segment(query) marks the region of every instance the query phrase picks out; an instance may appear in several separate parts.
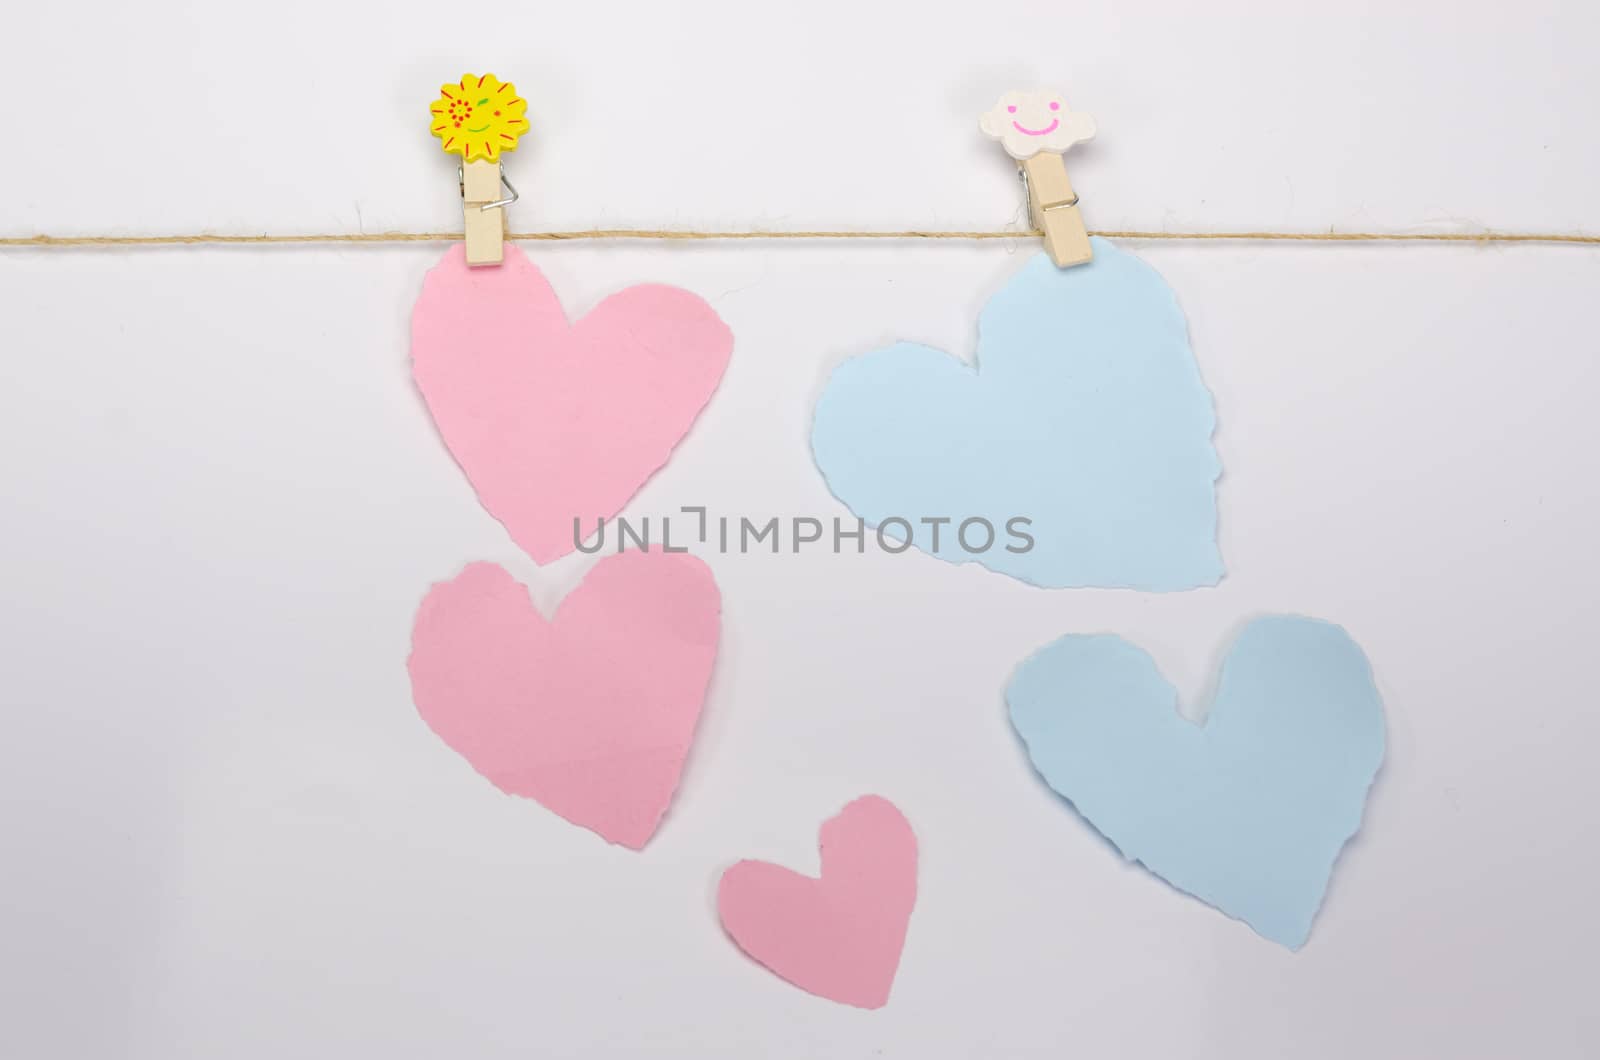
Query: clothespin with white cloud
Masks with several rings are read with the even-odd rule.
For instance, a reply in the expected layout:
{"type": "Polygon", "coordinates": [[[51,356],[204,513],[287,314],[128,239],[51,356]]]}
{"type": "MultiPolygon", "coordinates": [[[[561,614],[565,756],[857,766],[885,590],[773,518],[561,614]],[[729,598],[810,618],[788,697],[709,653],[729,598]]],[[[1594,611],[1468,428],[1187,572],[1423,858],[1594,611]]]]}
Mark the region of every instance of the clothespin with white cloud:
{"type": "Polygon", "coordinates": [[[1091,261],[1092,251],[1085,225],[1078,208],[1078,200],[1067,175],[1061,155],[1073,145],[1091,139],[1097,129],[1091,116],[1070,111],[1062,97],[1052,92],[1007,92],[980,120],[981,131],[999,142],[1020,167],[1027,187],[1033,224],[1044,232],[1045,248],[1058,268],[1091,261]]]}

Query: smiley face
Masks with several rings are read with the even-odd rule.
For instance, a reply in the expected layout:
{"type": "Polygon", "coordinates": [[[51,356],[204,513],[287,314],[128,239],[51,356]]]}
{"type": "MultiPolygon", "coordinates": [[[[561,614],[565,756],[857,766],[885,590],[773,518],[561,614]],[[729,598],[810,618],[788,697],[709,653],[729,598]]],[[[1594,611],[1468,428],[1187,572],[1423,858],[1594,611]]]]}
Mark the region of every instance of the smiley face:
{"type": "MultiPolygon", "coordinates": [[[[1019,132],[1029,136],[1042,136],[1047,135],[1057,130],[1060,124],[1058,113],[1062,105],[1059,100],[1051,99],[1046,106],[1051,113],[1049,124],[1039,129],[1028,128],[1013,116],[1011,123],[1012,128],[1019,132]]],[[[1008,104],[1006,107],[1007,113],[1014,116],[1018,113],[1020,104],[1008,104]]]]}
{"type": "Polygon", "coordinates": [[[502,117],[503,111],[495,108],[493,100],[487,96],[474,101],[461,97],[450,100],[445,117],[450,123],[452,127],[474,135],[486,132],[494,126],[494,119],[502,117]]]}
{"type": "Polygon", "coordinates": [[[1064,100],[1058,94],[1043,92],[1010,92],[1001,98],[981,119],[980,127],[989,136],[999,141],[1013,158],[1021,160],[1043,151],[1062,153],[1074,144],[1091,138],[1095,130],[1093,119],[1087,115],[1069,111],[1064,100]]]}

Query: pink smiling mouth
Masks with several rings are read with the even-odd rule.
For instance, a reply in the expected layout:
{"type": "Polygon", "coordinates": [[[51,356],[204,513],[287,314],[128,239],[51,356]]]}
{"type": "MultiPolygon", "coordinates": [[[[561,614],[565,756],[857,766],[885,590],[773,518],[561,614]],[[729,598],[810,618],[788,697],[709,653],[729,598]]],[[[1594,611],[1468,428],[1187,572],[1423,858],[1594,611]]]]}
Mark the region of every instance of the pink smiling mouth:
{"type": "Polygon", "coordinates": [[[1030,136],[1040,136],[1047,135],[1057,129],[1059,125],[1059,119],[1053,119],[1049,125],[1043,129],[1037,130],[1029,129],[1014,121],[1011,123],[1018,131],[1030,136]]]}

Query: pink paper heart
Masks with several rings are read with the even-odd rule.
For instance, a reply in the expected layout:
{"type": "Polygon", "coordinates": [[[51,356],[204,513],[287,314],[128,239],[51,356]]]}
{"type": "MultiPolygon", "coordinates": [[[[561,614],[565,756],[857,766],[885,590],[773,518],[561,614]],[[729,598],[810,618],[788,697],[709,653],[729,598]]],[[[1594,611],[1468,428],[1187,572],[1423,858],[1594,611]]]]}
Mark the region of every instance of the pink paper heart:
{"type": "Polygon", "coordinates": [[[641,849],[655,831],[676,789],[706,692],[719,638],[720,596],[708,566],[689,555],[630,551],[601,560],[548,621],[535,609],[525,588],[501,567],[485,561],[469,565],[453,580],[433,585],[416,614],[409,667],[415,704],[429,727],[501,791],[534,799],[568,820],[629,848],[641,849]]]}
{"type": "Polygon", "coordinates": [[[821,878],[812,878],[770,863],[746,860],[735,864],[721,876],[717,903],[723,927],[742,950],[789,982],[819,996],[865,1008],[879,1008],[887,1002],[902,951],[916,895],[917,850],[915,837],[905,817],[886,799],[871,794],[855,800],[822,826],[820,834],[821,878]]]}
{"type": "Polygon", "coordinates": [[[541,271],[515,247],[507,246],[501,267],[469,268],[458,244],[428,273],[412,317],[413,375],[442,437],[487,510],[505,526],[515,542],[541,565],[575,548],[574,519],[593,534],[596,519],[611,518],[668,459],[720,382],[732,349],[731,331],[702,299],[686,291],[662,285],[638,285],[612,294],[573,326],[541,271]]]}

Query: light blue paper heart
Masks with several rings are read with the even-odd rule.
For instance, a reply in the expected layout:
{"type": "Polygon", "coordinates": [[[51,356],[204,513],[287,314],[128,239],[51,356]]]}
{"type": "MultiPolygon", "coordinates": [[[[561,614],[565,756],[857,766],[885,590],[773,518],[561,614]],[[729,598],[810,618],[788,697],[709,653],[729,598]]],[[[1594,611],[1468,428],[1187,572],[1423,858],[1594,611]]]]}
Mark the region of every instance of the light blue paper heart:
{"type": "Polygon", "coordinates": [[[848,360],[834,372],[817,406],[812,437],[814,457],[832,492],[866,522],[947,561],[972,562],[1044,587],[1123,587],[1164,591],[1216,584],[1224,570],[1216,542],[1215,482],[1221,469],[1212,444],[1213,406],[1189,345],[1185,319],[1167,283],[1147,264],[1096,237],[1093,263],[1061,270],[1039,253],[991,299],[981,314],[976,368],[939,350],[903,343],[848,360]],[[987,521],[996,538],[986,549],[984,525],[966,520],[987,521]],[[1009,534],[1007,525],[1019,517],[1031,521],[1009,534]]]}
{"type": "Polygon", "coordinates": [[[1309,618],[1277,615],[1253,621],[1227,656],[1206,724],[1197,726],[1177,713],[1177,695],[1145,652],[1116,636],[1066,636],[1021,663],[1006,691],[1011,719],[1040,775],[1128,858],[1283,945],[1298,949],[1307,939],[1339,851],[1360,826],[1366,796],[1384,755],[1384,712],[1365,655],[1341,627],[1309,618]]]}

